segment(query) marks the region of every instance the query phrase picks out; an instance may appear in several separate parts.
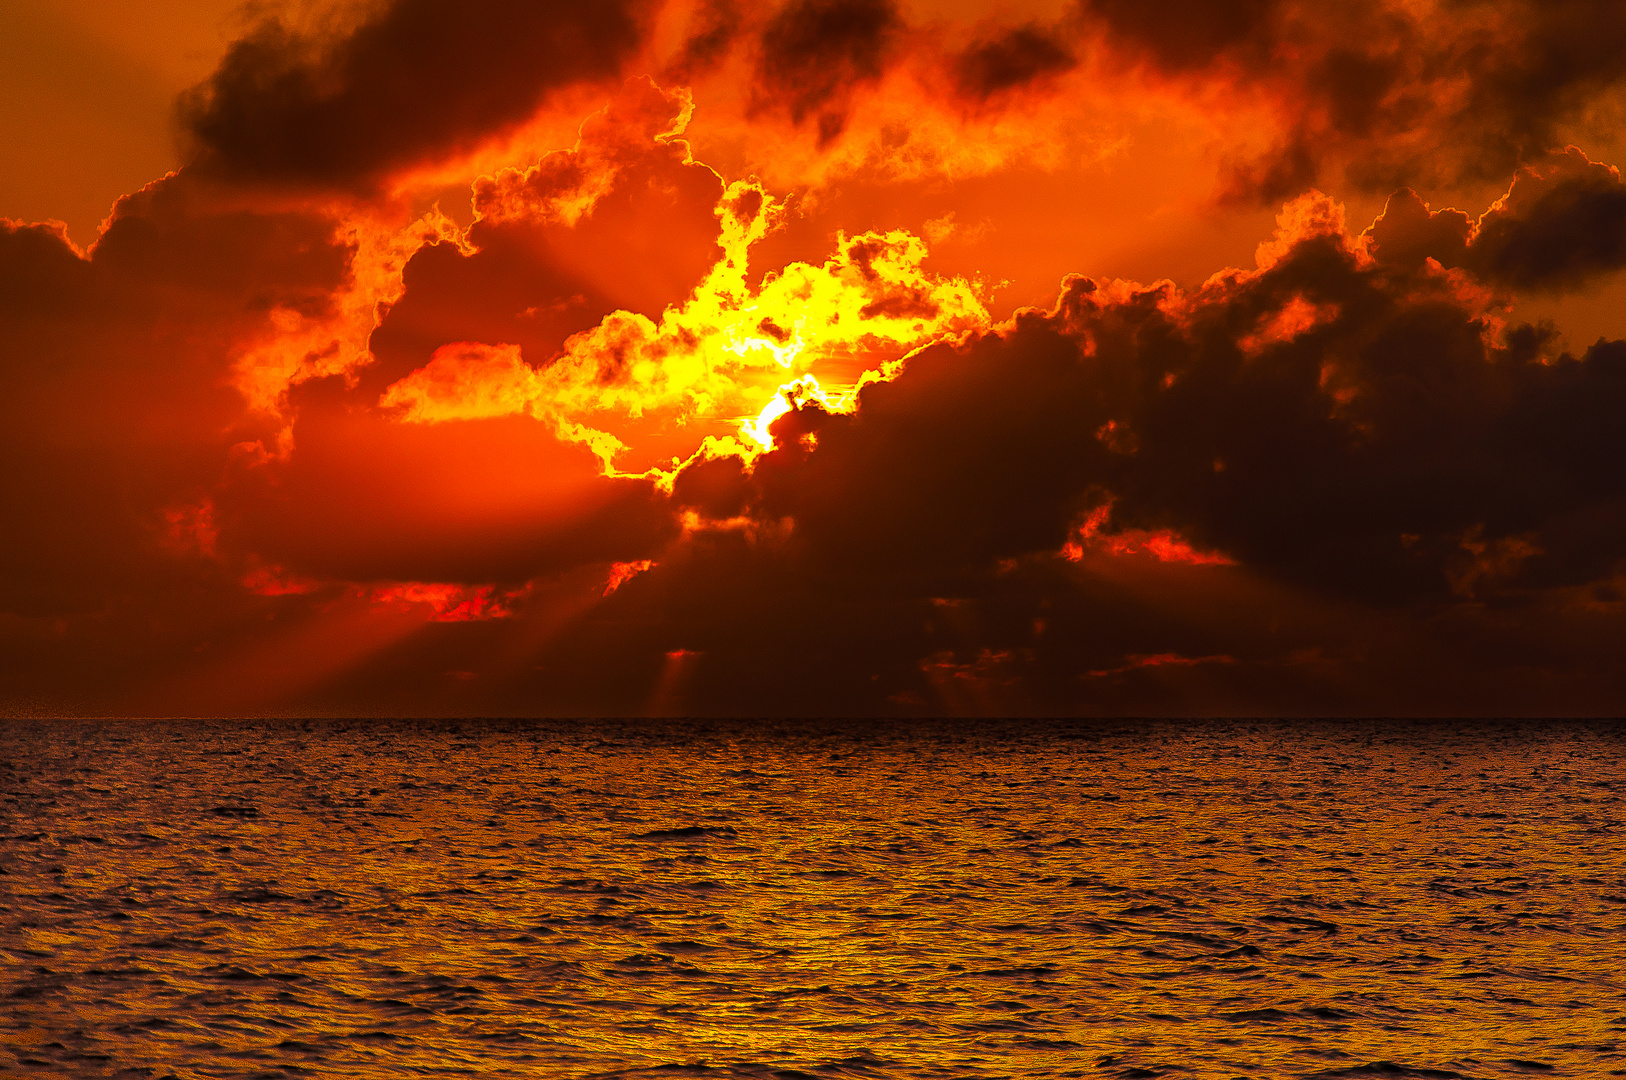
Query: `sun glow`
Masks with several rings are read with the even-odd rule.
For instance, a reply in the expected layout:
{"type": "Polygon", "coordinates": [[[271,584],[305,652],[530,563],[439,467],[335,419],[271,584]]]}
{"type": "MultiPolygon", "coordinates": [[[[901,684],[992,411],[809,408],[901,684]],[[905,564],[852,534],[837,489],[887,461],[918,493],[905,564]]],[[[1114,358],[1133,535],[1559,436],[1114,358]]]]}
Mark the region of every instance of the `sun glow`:
{"type": "MultiPolygon", "coordinates": [[[[531,354],[513,340],[471,338],[436,345],[426,363],[387,385],[377,401],[398,423],[431,425],[527,415],[544,424],[555,438],[589,448],[607,477],[649,477],[669,483],[675,466],[702,456],[754,456],[773,446],[767,427],[796,404],[815,400],[828,409],[849,409],[857,386],[896,376],[899,359],[925,345],[989,327],[988,287],[978,279],[926,270],[927,242],[903,228],[836,234],[833,252],[822,262],[794,261],[763,272],[752,267],[753,250],[792,218],[791,205],[754,176],[718,183],[716,260],[687,297],[654,315],[622,307],[566,338],[553,354],[531,354]],[[842,388],[833,402],[822,387],[842,388]]],[[[295,415],[288,391],[310,380],[338,377],[351,386],[376,362],[371,337],[406,292],[407,264],[429,245],[446,245],[467,258],[480,252],[480,229],[553,225],[575,229],[615,201],[618,184],[635,183],[655,166],[704,170],[682,137],[694,110],[687,90],[666,91],[646,79],[630,82],[621,97],[583,123],[577,145],[526,169],[505,168],[473,180],[474,223],[463,228],[436,207],[403,225],[400,209],[361,209],[336,199],[320,208],[334,220],[334,243],[349,252],[347,279],[323,310],[273,305],[235,362],[232,381],[256,415],[275,425],[250,434],[243,459],[253,465],[287,460],[293,452],[295,415]]]]}
{"type": "MultiPolygon", "coordinates": [[[[926,271],[927,243],[904,229],[837,235],[835,252],[821,264],[795,261],[752,280],[751,249],[786,222],[788,206],[753,177],[726,183],[715,206],[720,255],[690,296],[654,317],[622,308],[568,338],[555,356],[527,356],[513,343],[468,341],[444,345],[422,367],[387,387],[379,403],[407,423],[438,423],[521,414],[546,422],[559,438],[590,446],[610,476],[666,475],[664,462],[729,452],[746,457],[772,444],[766,428],[798,395],[827,404],[816,377],[849,386],[890,376],[898,357],[931,341],[990,325],[982,283],[926,271]]],[[[500,220],[546,217],[558,213],[526,184],[527,172],[476,181],[477,204],[500,220]]],[[[612,188],[615,170],[629,168],[624,134],[616,157],[584,156],[577,166],[605,175],[578,177],[571,191],[593,196],[570,204],[577,220],[612,188]]],[[[665,152],[676,146],[689,112],[680,108],[674,120],[647,143],[665,152]]]]}
{"type": "Polygon", "coordinates": [[[927,253],[925,242],[904,231],[838,237],[836,254],[822,264],[792,263],[752,287],[747,274],[749,247],[768,232],[778,204],[751,181],[733,183],[718,210],[724,254],[685,304],[667,309],[658,321],[623,309],[567,340],[561,353],[543,366],[530,363],[514,345],[467,342],[441,348],[426,366],[388,387],[380,403],[408,422],[431,423],[524,413],[550,423],[561,438],[590,445],[609,475],[644,475],[659,459],[691,457],[707,435],[723,438],[738,415],[755,416],[740,427],[753,444],[769,449],[768,425],[798,400],[826,400],[814,371],[853,384],[889,377],[888,362],[931,341],[989,324],[978,284],[963,279],[937,277],[921,267],[927,253]],[[639,436],[653,431],[687,430],[687,446],[672,455],[669,441],[640,457],[639,436]],[[786,371],[799,377],[784,383],[786,371]]]}
{"type": "Polygon", "coordinates": [[[776,447],[769,429],[774,421],[796,409],[813,402],[832,412],[849,411],[856,403],[852,396],[832,402],[813,375],[807,375],[795,381],[781,385],[775,394],[754,418],[741,421],[741,431],[757,449],[749,449],[741,455],[750,460],[756,453],[770,451],[776,447]]]}

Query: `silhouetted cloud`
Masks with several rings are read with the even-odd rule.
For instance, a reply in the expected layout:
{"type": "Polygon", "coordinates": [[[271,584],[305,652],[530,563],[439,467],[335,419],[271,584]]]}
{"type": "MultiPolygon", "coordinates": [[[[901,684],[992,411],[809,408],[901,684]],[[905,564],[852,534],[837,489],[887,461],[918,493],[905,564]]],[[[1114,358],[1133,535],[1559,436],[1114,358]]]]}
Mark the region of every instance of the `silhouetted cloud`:
{"type": "Polygon", "coordinates": [[[272,17],[232,46],[211,78],[183,100],[179,111],[201,167],[231,178],[347,187],[367,185],[396,170],[466,149],[531,117],[549,92],[580,81],[612,79],[643,39],[641,0],[536,4],[491,0],[449,5],[437,0],[391,0],[357,27],[335,40],[293,28],[272,17]]]}
{"type": "Polygon", "coordinates": [[[1590,160],[1573,146],[1562,153],[1554,153],[1520,171],[1505,197],[1476,220],[1455,208],[1431,212],[1416,193],[1407,188],[1395,194],[1369,231],[1378,260],[1394,265],[1414,267],[1429,257],[1448,267],[1467,267],[1485,281],[1523,290],[1557,290],[1579,286],[1589,278],[1626,267],[1626,186],[1616,168],[1590,160]]]}
{"type": "Polygon", "coordinates": [[[664,644],[708,653],[727,674],[713,692],[743,703],[732,657],[781,632],[786,656],[815,655],[819,679],[863,695],[871,681],[926,708],[978,707],[931,690],[932,680],[987,696],[988,710],[1086,708],[1095,671],[1122,677],[1149,664],[1199,667],[1239,691],[1265,667],[1284,670],[1306,641],[1270,642],[1247,620],[1194,627],[1136,596],[1136,578],[1158,565],[1194,597],[1233,590],[1290,610],[1292,594],[1371,613],[1477,611],[1487,601],[1534,613],[1552,592],[1619,580],[1626,542],[1626,437],[1613,420],[1626,405],[1626,342],[1597,343],[1582,356],[1542,356],[1540,334],[1525,327],[1499,341],[1482,290],[1440,271],[1397,274],[1367,258],[1326,203],[1307,199],[1290,208],[1261,269],[1220,276],[1196,293],[1075,278],[1050,312],[1028,312],[997,332],[920,352],[896,379],[864,388],[851,415],[806,403],[773,424],[777,447],[748,471],[731,462],[699,462],[678,477],[673,499],[719,522],[690,540],[695,550],[645,575],[623,603],[660,588],[709,597],[711,618],[759,626],[751,646],[732,646],[688,605],[664,644]],[[750,611],[766,594],[785,597],[781,619],[750,611]],[[750,582],[736,609],[729,579],[750,582]],[[704,573],[704,584],[671,579],[704,573]]]}
{"type": "Polygon", "coordinates": [[[855,89],[882,77],[892,49],[904,25],[892,0],[788,0],[762,28],[759,39],[757,109],[784,111],[796,125],[814,118],[821,143],[837,137],[845,124],[849,97],[855,89]]]}
{"type": "Polygon", "coordinates": [[[1203,0],[1177,0],[1156,5],[1130,0],[1080,0],[1079,7],[1088,22],[1097,26],[1118,47],[1136,57],[1143,57],[1169,71],[1182,72],[1204,68],[1224,57],[1250,46],[1253,54],[1245,59],[1257,63],[1268,58],[1268,46],[1284,3],[1279,0],[1236,0],[1226,3],[1208,3],[1203,0]]]}
{"type": "Polygon", "coordinates": [[[706,0],[703,4],[698,5],[682,48],[672,66],[670,74],[681,80],[706,72],[719,64],[737,42],[745,23],[745,17],[737,0],[706,0]]]}
{"type": "Polygon", "coordinates": [[[1010,29],[996,36],[975,42],[954,58],[953,69],[957,87],[963,95],[976,99],[985,99],[1027,86],[1072,69],[1077,63],[1076,57],[1059,37],[1031,23],[1010,29]]]}
{"type": "Polygon", "coordinates": [[[0,280],[7,283],[0,305],[1,446],[10,465],[0,483],[0,504],[11,523],[0,545],[0,607],[42,617],[101,609],[127,589],[146,590],[165,575],[166,507],[194,500],[217,476],[241,415],[241,400],[229,384],[229,366],[240,341],[269,331],[267,316],[273,306],[320,315],[345,278],[350,251],[335,235],[333,220],[292,210],[246,204],[232,193],[183,175],[167,177],[119,201],[100,240],[86,257],[51,227],[0,224],[0,280]]]}
{"type": "Polygon", "coordinates": [[[1268,97],[1283,125],[1276,146],[1266,154],[1233,162],[1233,193],[1268,201],[1289,197],[1324,177],[1329,166],[1370,188],[1502,175],[1560,145],[1559,129],[1595,97],[1626,80],[1626,10],[1601,0],[1463,0],[1420,7],[1381,0],[1331,6],[1276,0],[1221,4],[1147,4],[1126,0],[1079,0],[1082,23],[1111,56],[1198,89],[1209,102],[1217,89],[1229,87],[1239,98],[1268,97]]]}
{"type": "MultiPolygon", "coordinates": [[[[811,403],[775,423],[782,446],[756,465],[747,502],[762,520],[794,519],[799,542],[849,575],[877,574],[893,583],[1059,549],[1091,508],[1111,507],[1098,532],[1171,530],[1188,543],[1289,583],[1385,604],[1440,601],[1526,580],[1569,585],[1607,575],[1626,546],[1626,533],[1600,532],[1589,551],[1567,538],[1563,560],[1549,559],[1550,530],[1626,519],[1626,436],[1603,418],[1626,405],[1626,343],[1599,343],[1580,357],[1540,358],[1526,334],[1499,345],[1481,294],[1443,274],[1397,277],[1367,260],[1317,207],[1300,204],[1283,249],[1263,269],[1217,279],[1196,294],[1075,279],[1050,313],[1021,314],[1009,329],[962,346],[939,345],[913,358],[900,378],[866,388],[853,415],[832,415],[811,403]]],[[[716,478],[678,484],[677,497],[734,514],[740,496],[716,478]]]]}

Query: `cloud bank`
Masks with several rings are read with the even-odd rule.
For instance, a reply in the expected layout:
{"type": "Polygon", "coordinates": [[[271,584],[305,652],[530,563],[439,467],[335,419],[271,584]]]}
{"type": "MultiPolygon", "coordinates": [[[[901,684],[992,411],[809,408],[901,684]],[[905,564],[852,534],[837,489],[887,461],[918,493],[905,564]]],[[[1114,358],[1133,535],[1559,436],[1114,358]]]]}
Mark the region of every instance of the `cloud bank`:
{"type": "Polygon", "coordinates": [[[0,509],[0,672],[10,713],[705,713],[1618,712],[1626,697],[1615,656],[1626,633],[1626,340],[1569,341],[1560,326],[1520,316],[1524,304],[1606,294],[1626,264],[1626,190],[1617,169],[1557,140],[1618,90],[1623,22],[1607,4],[1353,5],[1326,19],[1285,0],[1166,10],[1093,0],[1027,19],[937,19],[869,0],[797,0],[766,10],[737,5],[464,6],[397,0],[319,26],[267,20],[229,48],[214,76],[179,103],[188,163],[120,200],[87,250],[52,223],[0,224],[0,509]],[[1050,152],[1032,148],[1102,104],[1201,115],[1216,133],[1265,116],[1268,139],[1208,154],[1191,196],[1221,215],[1237,193],[1278,200],[1276,225],[1245,266],[1213,265],[1206,279],[1138,283],[1077,266],[1043,305],[999,309],[1000,284],[975,270],[1050,152]],[[1430,206],[1430,187],[1496,175],[1504,194],[1468,210],[1430,206]],[[1315,184],[1387,194],[1381,213],[1360,222],[1315,184]],[[530,155],[513,148],[576,108],[574,142],[530,155]],[[903,228],[896,205],[965,207],[903,228]]]}

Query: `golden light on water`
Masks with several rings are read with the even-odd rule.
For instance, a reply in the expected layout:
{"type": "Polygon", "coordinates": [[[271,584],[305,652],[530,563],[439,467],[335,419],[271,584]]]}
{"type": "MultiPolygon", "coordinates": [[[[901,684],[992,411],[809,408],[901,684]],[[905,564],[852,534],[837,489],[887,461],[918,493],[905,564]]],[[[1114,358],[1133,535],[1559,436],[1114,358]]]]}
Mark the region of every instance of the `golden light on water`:
{"type": "MultiPolygon", "coordinates": [[[[6,1043],[40,1075],[112,1076],[120,1066],[224,1076],[283,1066],[372,1078],[418,1068],[543,1069],[557,1076],[715,1074],[1043,1076],[1168,1069],[1277,1076],[1361,1075],[1384,1066],[1479,1076],[1521,1076],[1522,1060],[1580,1075],[1618,1065],[1609,1002],[1618,965],[1619,840],[1596,827],[1618,802],[1618,733],[1609,728],[1376,724],[941,727],[934,728],[447,724],[328,723],[41,729],[9,740],[14,793],[36,832],[10,838],[6,1043]],[[73,745],[82,753],[70,788],[51,779],[73,745]]],[[[681,655],[661,678],[681,679],[681,655]]]]}
{"type": "Polygon", "coordinates": [[[1618,728],[1626,703],[1626,178],[1626,6],[1594,0],[764,0],[330,0],[273,4],[170,0],[161,14],[83,0],[23,0],[0,9],[0,406],[0,1075],[175,1079],[462,1074],[601,1080],[984,1080],[1055,1076],[1478,1080],[1622,1074],[1618,728]],[[1552,717],[1551,721],[1334,721],[1370,717],[1552,717]]]}

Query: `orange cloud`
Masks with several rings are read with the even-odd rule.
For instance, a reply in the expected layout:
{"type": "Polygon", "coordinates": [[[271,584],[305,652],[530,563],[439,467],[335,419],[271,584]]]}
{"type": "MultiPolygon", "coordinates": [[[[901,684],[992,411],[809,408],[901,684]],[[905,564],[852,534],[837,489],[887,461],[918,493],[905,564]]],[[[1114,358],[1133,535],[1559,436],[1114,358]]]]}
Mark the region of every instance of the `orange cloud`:
{"type": "Polygon", "coordinates": [[[610,574],[605,586],[603,595],[609,596],[627,582],[637,575],[653,568],[657,564],[652,560],[644,559],[631,562],[617,562],[611,564],[610,574]]]}
{"type": "Polygon", "coordinates": [[[494,0],[448,21],[430,0],[387,0],[326,26],[260,23],[185,103],[186,164],[117,201],[93,245],[76,247],[58,224],[0,223],[0,631],[8,710],[816,713],[1618,711],[1626,540],[1626,343],[1617,340],[1626,205],[1605,109],[1624,79],[1621,20],[1597,12],[1579,36],[1560,5],[1359,3],[1330,14],[1293,0],[1157,8],[1106,0],[997,10],[975,4],[926,9],[876,0],[518,7],[494,0]],[[1587,308],[1604,338],[1519,319],[1536,297],[1587,308]],[[1282,198],[1273,234],[1268,214],[1234,196],[1282,198]]]}

